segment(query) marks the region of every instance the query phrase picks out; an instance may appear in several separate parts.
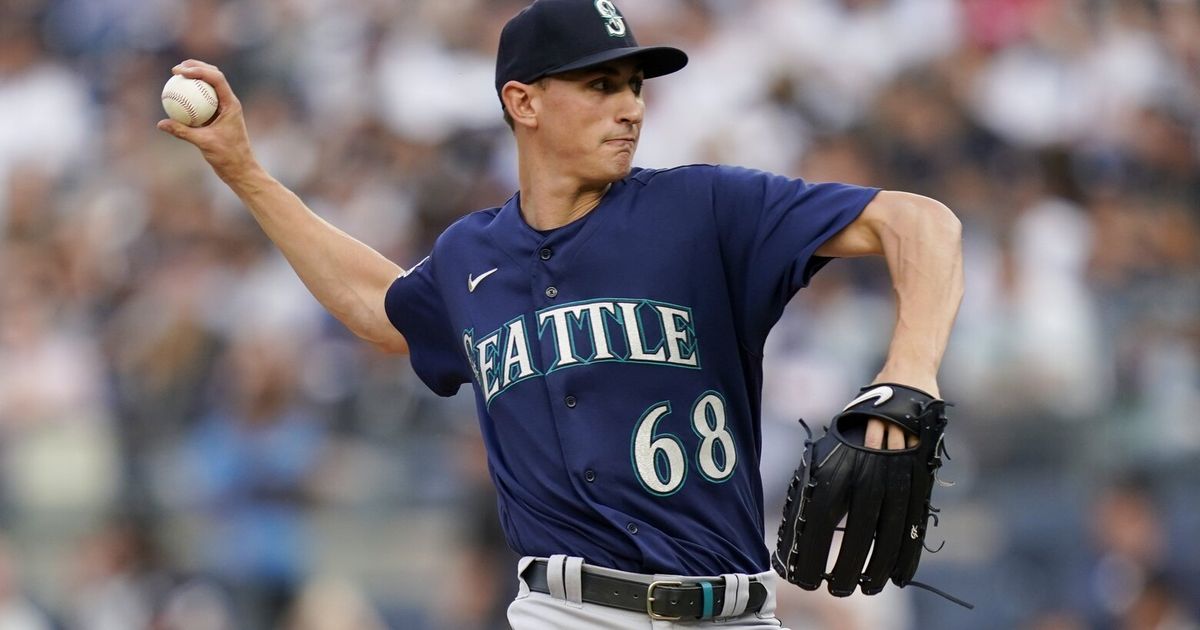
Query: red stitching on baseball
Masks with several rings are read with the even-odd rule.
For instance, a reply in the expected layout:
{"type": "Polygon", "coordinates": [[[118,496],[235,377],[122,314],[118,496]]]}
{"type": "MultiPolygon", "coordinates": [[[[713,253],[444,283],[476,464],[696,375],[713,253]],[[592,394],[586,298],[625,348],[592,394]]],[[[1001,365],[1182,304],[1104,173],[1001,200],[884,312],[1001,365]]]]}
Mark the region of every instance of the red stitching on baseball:
{"type": "Polygon", "coordinates": [[[198,82],[196,87],[204,99],[215,108],[219,105],[214,91],[204,82],[198,82]]]}
{"type": "Polygon", "coordinates": [[[198,114],[193,105],[182,95],[174,91],[170,91],[162,95],[162,98],[171,100],[177,103],[185,109],[189,116],[189,123],[195,123],[198,119],[198,114]]]}

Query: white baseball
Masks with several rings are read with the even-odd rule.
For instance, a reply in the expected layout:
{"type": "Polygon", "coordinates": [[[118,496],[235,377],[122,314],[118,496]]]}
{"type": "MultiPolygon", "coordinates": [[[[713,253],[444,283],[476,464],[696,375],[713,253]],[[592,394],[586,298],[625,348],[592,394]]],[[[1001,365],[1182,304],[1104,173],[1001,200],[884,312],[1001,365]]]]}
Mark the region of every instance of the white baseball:
{"type": "Polygon", "coordinates": [[[170,118],[191,127],[196,127],[206,124],[213,116],[219,104],[214,87],[203,80],[186,78],[181,75],[173,75],[165,84],[161,97],[164,109],[170,118]]]}

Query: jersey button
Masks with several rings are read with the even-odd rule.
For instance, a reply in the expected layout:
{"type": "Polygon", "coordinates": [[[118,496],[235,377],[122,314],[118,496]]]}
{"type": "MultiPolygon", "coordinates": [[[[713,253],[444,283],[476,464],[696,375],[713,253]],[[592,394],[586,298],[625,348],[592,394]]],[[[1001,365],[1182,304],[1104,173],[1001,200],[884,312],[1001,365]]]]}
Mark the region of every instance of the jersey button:
{"type": "Polygon", "coordinates": [[[589,469],[584,472],[584,477],[586,481],[590,483],[595,481],[596,477],[596,473],[593,470],[589,469]]]}
{"type": "Polygon", "coordinates": [[[548,260],[552,257],[553,253],[550,248],[544,248],[540,250],[539,255],[540,259],[544,261],[548,260]]]}
{"type": "Polygon", "coordinates": [[[564,400],[565,403],[568,408],[575,408],[577,404],[577,398],[571,395],[567,395],[564,400]]]}
{"type": "Polygon", "coordinates": [[[638,534],[638,527],[635,523],[631,522],[626,525],[626,530],[631,534],[638,534]]]}
{"type": "Polygon", "coordinates": [[[553,298],[557,297],[558,293],[558,289],[553,286],[549,286],[545,291],[545,295],[549,298],[553,298]]]}

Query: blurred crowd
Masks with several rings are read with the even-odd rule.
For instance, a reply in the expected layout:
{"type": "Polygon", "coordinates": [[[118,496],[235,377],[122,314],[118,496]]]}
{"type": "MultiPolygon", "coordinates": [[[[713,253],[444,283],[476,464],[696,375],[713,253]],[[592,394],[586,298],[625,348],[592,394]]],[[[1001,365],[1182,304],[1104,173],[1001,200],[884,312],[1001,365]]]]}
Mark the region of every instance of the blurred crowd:
{"type": "MultiPolygon", "coordinates": [[[[193,148],[158,132],[159,94],[173,64],[194,57],[220,65],[241,97],[259,160],[318,213],[405,267],[421,259],[441,229],[468,211],[502,204],[515,190],[515,150],[491,82],[499,29],[524,4],[518,0],[0,0],[0,630],[498,629],[515,584],[512,554],[503,546],[469,393],[442,400],[423,390],[404,358],[379,355],[326,316],[193,148]]],[[[963,221],[967,292],[940,382],[953,407],[947,473],[958,485],[938,491],[946,549],[925,559],[919,577],[978,605],[971,613],[912,589],[844,600],[784,588],[779,616],[794,629],[1027,628],[1032,630],[1200,628],[1200,421],[1200,3],[1190,0],[626,0],[621,4],[641,42],[677,44],[693,59],[685,72],[647,84],[648,114],[637,163],[655,168],[699,161],[742,164],[816,181],[843,181],[926,194],[951,206],[963,221]]],[[[894,317],[886,269],[878,259],[831,264],[791,305],[769,342],[764,410],[767,539],[774,537],[781,492],[803,442],[796,416],[821,422],[879,369],[894,317]]]]}

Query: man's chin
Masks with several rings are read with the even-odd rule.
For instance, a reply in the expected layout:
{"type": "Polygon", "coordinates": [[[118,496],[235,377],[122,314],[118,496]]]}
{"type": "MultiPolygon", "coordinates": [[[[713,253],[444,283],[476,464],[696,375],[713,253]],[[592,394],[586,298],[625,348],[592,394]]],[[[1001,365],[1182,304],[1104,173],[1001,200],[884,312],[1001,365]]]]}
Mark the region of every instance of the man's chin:
{"type": "Polygon", "coordinates": [[[617,181],[625,178],[631,173],[633,166],[633,155],[629,154],[627,158],[623,155],[612,163],[609,170],[612,176],[610,181],[617,181]]]}
{"type": "Polygon", "coordinates": [[[612,157],[594,165],[584,178],[589,183],[595,185],[605,185],[617,182],[625,178],[632,172],[633,164],[633,156],[628,154],[612,157]]]}

